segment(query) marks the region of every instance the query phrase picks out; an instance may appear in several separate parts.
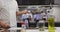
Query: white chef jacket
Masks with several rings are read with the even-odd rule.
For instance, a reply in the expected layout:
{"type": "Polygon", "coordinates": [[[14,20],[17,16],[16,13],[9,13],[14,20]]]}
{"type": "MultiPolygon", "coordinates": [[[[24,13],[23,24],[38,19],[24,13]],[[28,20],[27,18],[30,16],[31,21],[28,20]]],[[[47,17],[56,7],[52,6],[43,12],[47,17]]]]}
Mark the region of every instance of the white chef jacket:
{"type": "Polygon", "coordinates": [[[17,26],[16,15],[16,11],[18,11],[18,6],[16,1],[14,0],[0,0],[0,19],[4,21],[6,23],[10,24],[11,27],[16,27],[17,26]]]}

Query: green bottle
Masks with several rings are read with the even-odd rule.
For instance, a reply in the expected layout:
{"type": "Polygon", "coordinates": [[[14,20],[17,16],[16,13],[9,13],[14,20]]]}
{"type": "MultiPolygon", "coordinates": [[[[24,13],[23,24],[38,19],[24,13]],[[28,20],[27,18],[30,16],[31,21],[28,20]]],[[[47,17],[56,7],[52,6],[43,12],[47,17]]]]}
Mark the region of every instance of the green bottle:
{"type": "Polygon", "coordinates": [[[55,32],[54,25],[54,17],[49,17],[48,20],[48,31],[51,32],[55,32]]]}

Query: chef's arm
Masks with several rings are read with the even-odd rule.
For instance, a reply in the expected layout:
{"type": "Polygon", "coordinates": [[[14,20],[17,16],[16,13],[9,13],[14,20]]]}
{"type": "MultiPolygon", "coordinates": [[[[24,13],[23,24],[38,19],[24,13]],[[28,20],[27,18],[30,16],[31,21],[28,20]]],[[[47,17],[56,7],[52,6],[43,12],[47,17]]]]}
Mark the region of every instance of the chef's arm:
{"type": "Polygon", "coordinates": [[[5,23],[3,22],[5,21],[0,20],[0,26],[2,26],[4,28],[10,28],[9,24],[5,23]]]}
{"type": "Polygon", "coordinates": [[[23,14],[28,13],[28,11],[17,11],[16,14],[17,16],[23,14]]]}

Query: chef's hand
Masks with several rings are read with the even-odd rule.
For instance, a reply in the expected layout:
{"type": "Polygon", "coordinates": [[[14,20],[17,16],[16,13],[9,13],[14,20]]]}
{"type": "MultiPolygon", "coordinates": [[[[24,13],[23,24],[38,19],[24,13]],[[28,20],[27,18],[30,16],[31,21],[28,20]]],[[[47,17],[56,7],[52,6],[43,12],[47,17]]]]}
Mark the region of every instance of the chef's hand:
{"type": "Polygon", "coordinates": [[[8,29],[6,28],[10,28],[10,25],[6,23],[4,23],[1,19],[0,22],[0,26],[3,26],[1,27],[8,29]]]}

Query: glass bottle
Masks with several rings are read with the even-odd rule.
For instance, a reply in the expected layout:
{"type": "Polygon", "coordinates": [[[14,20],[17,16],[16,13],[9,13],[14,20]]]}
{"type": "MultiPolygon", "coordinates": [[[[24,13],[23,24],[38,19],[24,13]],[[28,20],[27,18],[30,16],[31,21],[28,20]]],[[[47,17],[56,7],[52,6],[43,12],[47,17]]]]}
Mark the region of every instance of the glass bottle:
{"type": "Polygon", "coordinates": [[[49,15],[48,20],[48,31],[51,32],[55,32],[54,29],[55,31],[54,26],[54,16],[53,15],[49,15]]]}
{"type": "Polygon", "coordinates": [[[44,20],[40,20],[39,23],[39,29],[40,31],[44,31],[44,29],[45,25],[44,20]]]}

